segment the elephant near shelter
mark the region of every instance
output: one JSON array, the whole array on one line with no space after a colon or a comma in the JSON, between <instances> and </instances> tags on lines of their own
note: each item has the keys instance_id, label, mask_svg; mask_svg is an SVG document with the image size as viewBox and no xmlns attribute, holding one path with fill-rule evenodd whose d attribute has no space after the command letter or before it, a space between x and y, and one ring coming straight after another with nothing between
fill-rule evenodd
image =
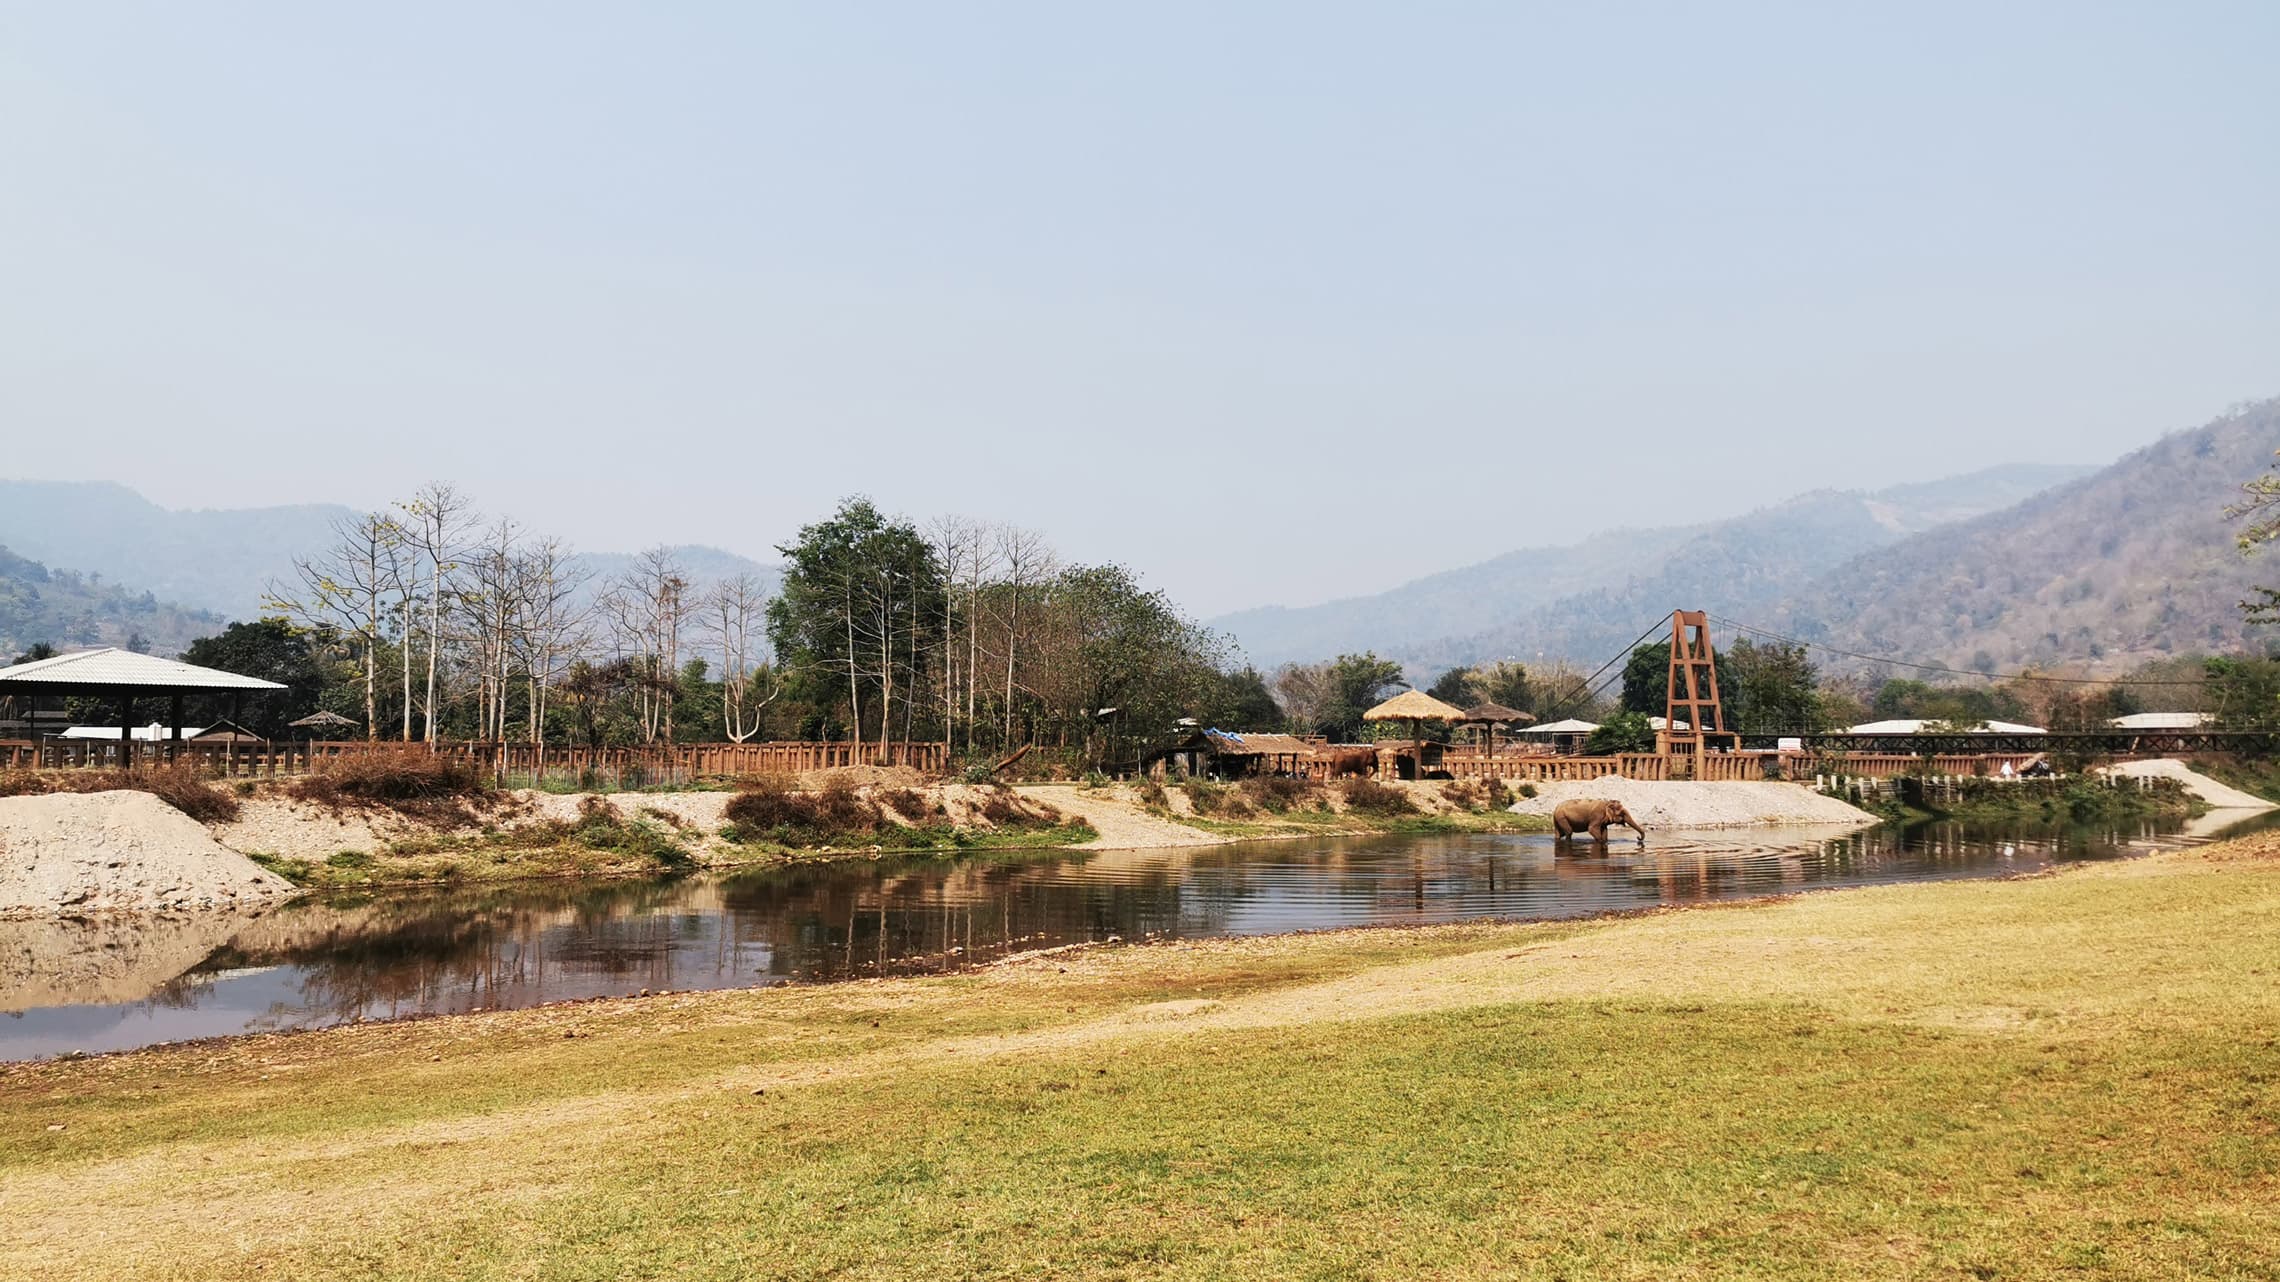
<instances>
[{"instance_id":1,"label":"elephant near shelter","mask_svg":"<svg viewBox=\"0 0 2280 1282\"><path fill-rule=\"evenodd\" d=\"M1579 830L1587 831L1594 842L1604 844L1607 839L1607 828L1614 826L1628 827L1637 834L1640 844L1644 844L1645 831L1618 800L1577 799L1559 803L1554 809L1552 818L1557 840L1568 840Z\"/></svg>"},{"instance_id":2,"label":"elephant near shelter","mask_svg":"<svg viewBox=\"0 0 2280 1282\"><path fill-rule=\"evenodd\" d=\"M1329 747L1317 749L1315 758L1324 764L1327 778L1334 779L1345 776L1367 777L1376 774L1379 751L1373 746L1354 747Z\"/></svg>"}]
</instances>

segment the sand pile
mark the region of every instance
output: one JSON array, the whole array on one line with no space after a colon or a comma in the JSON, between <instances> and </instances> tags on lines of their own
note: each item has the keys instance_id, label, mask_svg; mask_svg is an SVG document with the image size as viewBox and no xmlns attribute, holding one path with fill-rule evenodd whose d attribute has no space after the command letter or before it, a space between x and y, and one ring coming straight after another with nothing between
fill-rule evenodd
<instances>
[{"instance_id":1,"label":"sand pile","mask_svg":"<svg viewBox=\"0 0 2280 1282\"><path fill-rule=\"evenodd\" d=\"M2186 791L2216 809L2266 810L2274 808L2273 803L2193 771L2172 758L2122 763L2106 768L2103 773L2125 777L2157 777L2177 780Z\"/></svg>"},{"instance_id":2,"label":"sand pile","mask_svg":"<svg viewBox=\"0 0 2280 1282\"><path fill-rule=\"evenodd\" d=\"M1519 800L1510 809L1515 813L1548 816L1561 801L1584 799L1619 800L1644 826L1689 828L1874 822L1876 817L1843 801L1820 795L1804 785L1784 782L1750 782L1634 781L1616 775L1586 782L1558 782L1538 785L1538 796Z\"/></svg>"},{"instance_id":3,"label":"sand pile","mask_svg":"<svg viewBox=\"0 0 2280 1282\"><path fill-rule=\"evenodd\" d=\"M265 902L293 894L292 885L214 840L200 824L150 794L130 791L0 798L0 915L37 915L195 908Z\"/></svg>"}]
</instances>

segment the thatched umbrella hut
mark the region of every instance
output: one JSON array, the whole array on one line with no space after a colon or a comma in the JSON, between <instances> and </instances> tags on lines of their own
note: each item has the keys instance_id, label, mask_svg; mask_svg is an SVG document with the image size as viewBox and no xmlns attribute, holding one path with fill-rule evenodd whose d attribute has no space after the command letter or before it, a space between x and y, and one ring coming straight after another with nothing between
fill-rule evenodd
<instances>
[{"instance_id":1,"label":"thatched umbrella hut","mask_svg":"<svg viewBox=\"0 0 2280 1282\"><path fill-rule=\"evenodd\" d=\"M1496 730L1500 724L1529 724L1537 720L1532 714L1505 706L1488 700L1465 710L1464 716L1467 723L1485 726L1488 743L1488 755L1494 757L1496 749Z\"/></svg>"},{"instance_id":2,"label":"thatched umbrella hut","mask_svg":"<svg viewBox=\"0 0 2280 1282\"><path fill-rule=\"evenodd\" d=\"M1363 714L1364 722L1406 721L1411 724L1415 748L1418 773L1423 774L1425 757L1422 725L1426 720L1456 725L1467 720L1465 711L1416 689L1411 689L1371 708Z\"/></svg>"},{"instance_id":3,"label":"thatched umbrella hut","mask_svg":"<svg viewBox=\"0 0 2280 1282\"><path fill-rule=\"evenodd\" d=\"M327 731L355 730L359 723L330 710L322 710L289 723L289 728L308 730L310 738L315 739L319 730Z\"/></svg>"}]
</instances>

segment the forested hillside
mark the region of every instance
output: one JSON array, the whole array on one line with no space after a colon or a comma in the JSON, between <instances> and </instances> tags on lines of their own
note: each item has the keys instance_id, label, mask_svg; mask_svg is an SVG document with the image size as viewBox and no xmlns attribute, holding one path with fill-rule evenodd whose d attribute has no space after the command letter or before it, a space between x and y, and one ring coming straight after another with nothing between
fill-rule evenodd
<instances>
[{"instance_id":1,"label":"forested hillside","mask_svg":"<svg viewBox=\"0 0 2280 1282\"><path fill-rule=\"evenodd\" d=\"M1305 608L1251 610L1210 621L1233 636L1252 660L1267 664L1367 650L1398 657L1415 673L1505 657L1532 663L1539 655L1594 661L1616 651L1651 620L1682 603L1733 611L1763 611L1850 557L1947 522L1996 510L2090 469L2064 465L2010 465L1943 480L1866 492L1817 491L1729 520L1695 526L1609 532L1571 546L1524 550L1413 582L1385 593Z\"/></svg>"},{"instance_id":2,"label":"forested hillside","mask_svg":"<svg viewBox=\"0 0 2280 1282\"><path fill-rule=\"evenodd\" d=\"M2150 658L2280 640L2268 630L2247 628L2238 607L2254 584L2280 584L2280 558L2243 558L2234 543L2237 526L2222 515L2224 507L2242 498L2241 485L2270 466L2280 445L2280 398L2240 409L2200 428L2174 433L2096 473L2065 484L2006 510L1933 530L1845 562L1764 618L1769 626L1858 651L1991 669L2080 662L2113 671Z\"/></svg>"},{"instance_id":3,"label":"forested hillside","mask_svg":"<svg viewBox=\"0 0 2280 1282\"><path fill-rule=\"evenodd\" d=\"M290 574L292 558L324 545L334 520L354 514L338 504L306 504L253 509L176 511L160 507L125 486L107 482L61 482L0 480L0 542L48 565L137 584L158 595L241 619L258 616L263 583Z\"/></svg>"},{"instance_id":4,"label":"forested hillside","mask_svg":"<svg viewBox=\"0 0 2280 1282\"><path fill-rule=\"evenodd\" d=\"M163 601L139 587L111 582L101 575L54 569L0 547L0 664L43 641L63 650L103 645L131 646L166 655L174 654L197 637L217 629L223 621L219 615Z\"/></svg>"}]
</instances>

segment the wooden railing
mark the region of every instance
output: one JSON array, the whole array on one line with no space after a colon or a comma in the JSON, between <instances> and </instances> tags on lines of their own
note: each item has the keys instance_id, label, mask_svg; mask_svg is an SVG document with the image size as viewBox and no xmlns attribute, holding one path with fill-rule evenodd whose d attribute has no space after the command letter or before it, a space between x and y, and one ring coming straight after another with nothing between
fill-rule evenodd
<instances>
[{"instance_id":1,"label":"wooden railing","mask_svg":"<svg viewBox=\"0 0 2280 1282\"><path fill-rule=\"evenodd\" d=\"M864 764L906 765L923 773L939 774L947 767L947 752L941 743L855 745L847 742L706 743L594 749L460 741L437 745L437 753L474 763L513 782L587 780L612 786L685 783L701 779L773 773L794 773ZM224 777L268 777L309 773L331 759L373 752L423 751L424 745L362 740L230 745L138 741L126 746L128 766L189 762ZM115 739L0 740L0 765L14 769L100 769L121 767L121 743Z\"/></svg>"},{"instance_id":2,"label":"wooden railing","mask_svg":"<svg viewBox=\"0 0 2280 1282\"><path fill-rule=\"evenodd\" d=\"M1664 780L1670 778L1670 759L1653 754L1622 754L1592 757L1580 756L1446 754L1440 760L1440 767L1456 779L1497 779L1532 782L1585 781L1613 775L1636 780ZM1756 762L1754 758L1734 758L1738 761Z\"/></svg>"},{"instance_id":3,"label":"wooden railing","mask_svg":"<svg viewBox=\"0 0 2280 1282\"><path fill-rule=\"evenodd\" d=\"M1816 773L1835 773L1849 776L1881 778L1924 774L1946 776L2000 776L2005 763L2016 773L2041 758L2042 754L2022 753L1994 754L1945 754L1930 756L1882 753L1846 753L1817 756L1789 753L1784 755L1788 777L1809 776Z\"/></svg>"}]
</instances>

